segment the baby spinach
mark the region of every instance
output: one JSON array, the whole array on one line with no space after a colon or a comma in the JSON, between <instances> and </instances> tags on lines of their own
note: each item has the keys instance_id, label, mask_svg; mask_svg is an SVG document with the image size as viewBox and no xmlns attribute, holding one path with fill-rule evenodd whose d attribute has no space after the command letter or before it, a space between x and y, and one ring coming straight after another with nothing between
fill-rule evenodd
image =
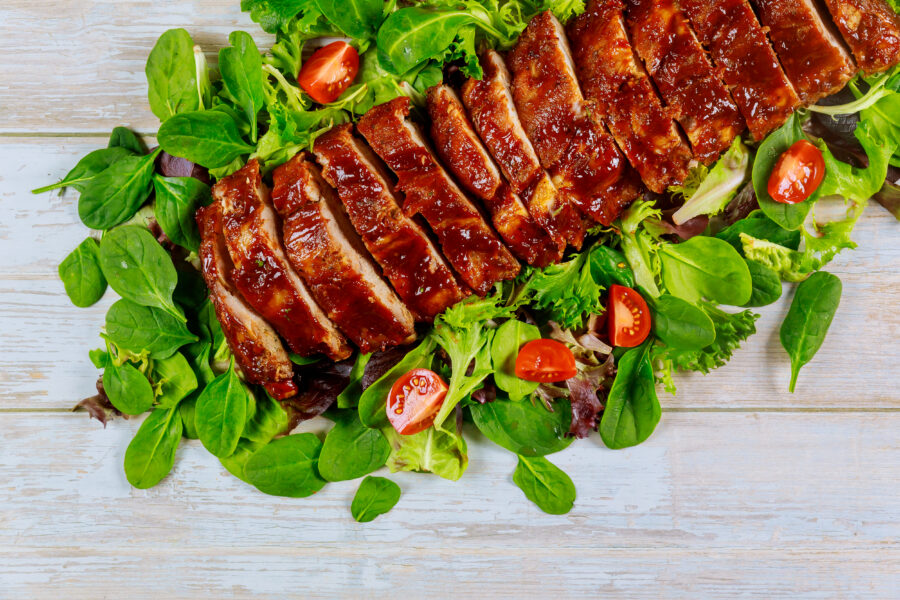
<instances>
[{"instance_id":1,"label":"baby spinach","mask_svg":"<svg viewBox=\"0 0 900 600\"><path fill-rule=\"evenodd\" d=\"M418 368L431 368L435 346L434 340L429 335L416 348L412 350L399 362L365 390L360 398L358 410L361 422L368 427L379 428L389 425L386 413L386 405L387 397L391 388L398 378L409 371Z\"/></svg>"},{"instance_id":2,"label":"baby spinach","mask_svg":"<svg viewBox=\"0 0 900 600\"><path fill-rule=\"evenodd\" d=\"M124 127L115 127L112 132L108 144L109 149L118 147L126 149L135 154L141 156L147 154L147 149L137 134L128 128Z\"/></svg>"},{"instance_id":3,"label":"baby spinach","mask_svg":"<svg viewBox=\"0 0 900 600\"><path fill-rule=\"evenodd\" d=\"M656 394L654 372L649 356L649 350L652 342L648 341L641 346L627 350L618 361L618 371L608 397L599 430L604 443L611 449L619 449L637 445L646 440L653 432L661 416L661 408Z\"/></svg>"},{"instance_id":4,"label":"baby spinach","mask_svg":"<svg viewBox=\"0 0 900 600\"><path fill-rule=\"evenodd\" d=\"M319 473L327 481L339 481L355 479L373 472L385 464L392 449L381 431L369 428L362 424L355 409L335 412L335 426L327 433L319 459Z\"/></svg>"},{"instance_id":5,"label":"baby spinach","mask_svg":"<svg viewBox=\"0 0 900 600\"><path fill-rule=\"evenodd\" d=\"M515 374L515 362L521 347L526 343L541 338L540 330L536 326L524 323L516 319L510 319L501 325L496 331L491 346L491 354L494 380L498 388L507 392L511 400L521 400L535 391L539 384L518 378Z\"/></svg>"},{"instance_id":6,"label":"baby spinach","mask_svg":"<svg viewBox=\"0 0 900 600\"><path fill-rule=\"evenodd\" d=\"M100 300L107 288L107 282L99 265L99 246L96 240L91 237L87 238L61 262L58 268L58 274L64 285L66 293L74 305L78 307L88 307Z\"/></svg>"},{"instance_id":7,"label":"baby spinach","mask_svg":"<svg viewBox=\"0 0 900 600\"><path fill-rule=\"evenodd\" d=\"M87 227L99 230L107 230L132 218L141 206L150 196L152 189L152 179L157 151L152 154L141 156L128 155L120 158L95 176L84 182L78 204L79 217Z\"/></svg>"},{"instance_id":8,"label":"baby spinach","mask_svg":"<svg viewBox=\"0 0 900 600\"><path fill-rule=\"evenodd\" d=\"M799 248L802 233L798 230L789 230L782 227L773 221L761 210L755 210L745 218L740 220L716 234L716 237L728 242L739 252L743 254L743 245L740 233L744 233L754 238L764 240L795 250Z\"/></svg>"},{"instance_id":9,"label":"baby spinach","mask_svg":"<svg viewBox=\"0 0 900 600\"><path fill-rule=\"evenodd\" d=\"M401 494L401 488L394 481L381 477L367 476L360 485L351 503L351 514L356 521L361 523L370 522L377 517L390 511L399 501Z\"/></svg>"},{"instance_id":10,"label":"baby spinach","mask_svg":"<svg viewBox=\"0 0 900 600\"><path fill-rule=\"evenodd\" d=\"M188 330L185 324L168 313L156 308L142 306L123 298L112 305L106 314L106 333L110 341L120 348L138 354L147 351L152 359L164 359L173 355L181 346L196 341L197 337Z\"/></svg>"},{"instance_id":11,"label":"baby spinach","mask_svg":"<svg viewBox=\"0 0 900 600\"><path fill-rule=\"evenodd\" d=\"M329 22L338 27L345 35L358 40L366 39L374 36L382 21L385 5L384 0L316 0L319 9Z\"/></svg>"},{"instance_id":12,"label":"baby spinach","mask_svg":"<svg viewBox=\"0 0 900 600\"><path fill-rule=\"evenodd\" d=\"M250 125L251 140L256 143L258 134L257 117L264 104L262 58L253 38L245 32L235 31L228 36L231 46L221 49L219 55L219 67L225 89L233 102L241 109Z\"/></svg>"},{"instance_id":13,"label":"baby spinach","mask_svg":"<svg viewBox=\"0 0 900 600\"><path fill-rule=\"evenodd\" d=\"M616 284L631 288L635 288L635 277L624 255L617 250L606 246L597 244L590 250L589 262L591 275L596 283L604 288L608 289L612 284Z\"/></svg>"},{"instance_id":14,"label":"baby spinach","mask_svg":"<svg viewBox=\"0 0 900 600\"><path fill-rule=\"evenodd\" d=\"M200 440L210 453L218 457L226 457L232 454L236 448L247 421L248 407L250 400L248 392L234 370L233 362L228 371L219 376L203 390L197 401L195 420Z\"/></svg>"},{"instance_id":15,"label":"baby spinach","mask_svg":"<svg viewBox=\"0 0 900 600\"><path fill-rule=\"evenodd\" d=\"M750 300L743 305L745 307L758 307L767 306L777 301L782 296L782 283L778 273L769 267L753 260L746 260L750 273L752 281L752 291Z\"/></svg>"},{"instance_id":16,"label":"baby spinach","mask_svg":"<svg viewBox=\"0 0 900 600\"><path fill-rule=\"evenodd\" d=\"M157 403L159 407L165 409L173 407L198 387L198 379L191 366L183 354L177 352L170 357L155 362L153 369L152 376L159 389Z\"/></svg>"},{"instance_id":17,"label":"baby spinach","mask_svg":"<svg viewBox=\"0 0 900 600\"><path fill-rule=\"evenodd\" d=\"M198 227L194 216L198 208L209 204L212 200L209 186L195 178L187 177L164 177L157 175L153 178L155 193L155 216L164 233L175 243L187 249L195 252L199 250L200 238Z\"/></svg>"},{"instance_id":18,"label":"baby spinach","mask_svg":"<svg viewBox=\"0 0 900 600\"><path fill-rule=\"evenodd\" d=\"M172 469L177 448L180 442L183 430L182 422L177 408L166 410L155 410L147 416L125 452L124 466L126 477L130 484L139 489L147 489L159 483Z\"/></svg>"},{"instance_id":19,"label":"baby spinach","mask_svg":"<svg viewBox=\"0 0 900 600\"><path fill-rule=\"evenodd\" d=\"M572 509L576 496L576 489L570 477L544 457L529 457L518 455L518 463L513 475L513 481L522 490L526 497L546 513L556 515L566 514Z\"/></svg>"},{"instance_id":20,"label":"baby spinach","mask_svg":"<svg viewBox=\"0 0 900 600\"><path fill-rule=\"evenodd\" d=\"M199 439L199 435L196 430L196 423L195 419L196 403L198 394L193 394L179 403L177 408L183 423L183 436L189 439Z\"/></svg>"},{"instance_id":21,"label":"baby spinach","mask_svg":"<svg viewBox=\"0 0 900 600\"><path fill-rule=\"evenodd\" d=\"M193 41L185 29L172 29L165 32L158 40L149 55L146 65L145 72L148 83L148 96L151 110L163 122L176 114L204 109L202 92L203 82L199 82L197 76Z\"/></svg>"},{"instance_id":22,"label":"baby spinach","mask_svg":"<svg viewBox=\"0 0 900 600\"><path fill-rule=\"evenodd\" d=\"M111 287L124 298L140 305L158 308L185 322L184 317L173 301L173 295L177 282L177 274L169 254L163 249L150 232L142 227L131 225L117 228L107 233L101 240L99 257L102 270Z\"/></svg>"},{"instance_id":23,"label":"baby spinach","mask_svg":"<svg viewBox=\"0 0 900 600\"><path fill-rule=\"evenodd\" d=\"M337 397L337 407L341 409L354 408L358 407L359 399L363 392L361 383L364 375L366 366L373 355L359 352L349 375L349 383Z\"/></svg>"},{"instance_id":24,"label":"baby spinach","mask_svg":"<svg viewBox=\"0 0 900 600\"><path fill-rule=\"evenodd\" d=\"M716 331L712 319L700 308L680 298L665 294L656 299L649 298L653 318L652 322L653 332L666 346L687 350L699 350L712 344L716 337Z\"/></svg>"},{"instance_id":25,"label":"baby spinach","mask_svg":"<svg viewBox=\"0 0 900 600\"><path fill-rule=\"evenodd\" d=\"M161 125L158 135L158 140L163 150L171 155L183 158L207 168L225 167L243 155L251 153L255 148L243 140L234 119L224 111L211 110L206 111L182 113L171 118Z\"/></svg>"},{"instance_id":26,"label":"baby spinach","mask_svg":"<svg viewBox=\"0 0 900 600\"><path fill-rule=\"evenodd\" d=\"M722 304L740 306L749 301L752 291L752 282L748 266L739 253L728 243L720 239L702 236L698 236L679 244L662 244L659 254L661 260L663 280L668 291L672 294L693 303L703 298Z\"/></svg>"},{"instance_id":27,"label":"baby spinach","mask_svg":"<svg viewBox=\"0 0 900 600\"><path fill-rule=\"evenodd\" d=\"M127 415L136 415L144 413L152 407L154 400L153 388L145 375L135 367L128 363L117 365L111 363L105 367L102 378L104 390L110 401L118 410Z\"/></svg>"},{"instance_id":28,"label":"baby spinach","mask_svg":"<svg viewBox=\"0 0 900 600\"><path fill-rule=\"evenodd\" d=\"M93 151L81 159L71 171L60 181L51 185L33 190L32 193L37 194L67 187L72 187L80 192L84 191L86 184L117 161L123 158L134 156L128 148L118 147L111 147Z\"/></svg>"},{"instance_id":29,"label":"baby spinach","mask_svg":"<svg viewBox=\"0 0 900 600\"><path fill-rule=\"evenodd\" d=\"M514 402L499 398L493 402L471 405L470 409L474 423L483 434L493 442L517 454L528 456L542 456L560 451L566 448L573 442L574 438L566 436L571 424L571 410L566 399L554 400L552 412L541 404L528 401Z\"/></svg>"},{"instance_id":30,"label":"baby spinach","mask_svg":"<svg viewBox=\"0 0 900 600\"><path fill-rule=\"evenodd\" d=\"M444 52L453 42L460 29L475 22L476 18L469 12L462 10L437 11L413 6L400 9L390 14L378 31L377 40L378 55L381 66L394 75L402 75L428 59L436 57Z\"/></svg>"},{"instance_id":31,"label":"baby spinach","mask_svg":"<svg viewBox=\"0 0 900 600\"><path fill-rule=\"evenodd\" d=\"M790 392L794 391L800 369L814 357L823 342L839 305L842 291L841 279L832 274L820 271L813 274L798 286L790 308L780 330L781 344L791 357L791 369Z\"/></svg>"},{"instance_id":32,"label":"baby spinach","mask_svg":"<svg viewBox=\"0 0 900 600\"><path fill-rule=\"evenodd\" d=\"M229 472L243 481L248 481L244 475L244 468L250 457L271 441L275 436L284 432L288 426L288 417L280 403L264 393L261 401L255 403L256 409L252 417L248 422L234 452L229 456L220 458L220 462Z\"/></svg>"},{"instance_id":33,"label":"baby spinach","mask_svg":"<svg viewBox=\"0 0 900 600\"><path fill-rule=\"evenodd\" d=\"M309 496L323 488L327 482L318 475L317 465L322 447L322 443L312 432L287 436L276 440L263 447L248 460L243 471L247 481L263 492L271 495L300 498Z\"/></svg>"}]
</instances>

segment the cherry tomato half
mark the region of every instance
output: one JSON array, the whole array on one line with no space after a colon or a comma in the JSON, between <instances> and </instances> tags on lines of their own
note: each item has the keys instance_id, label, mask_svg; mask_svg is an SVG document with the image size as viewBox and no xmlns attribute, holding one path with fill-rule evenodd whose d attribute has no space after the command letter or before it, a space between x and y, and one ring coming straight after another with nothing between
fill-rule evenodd
<instances>
[{"instance_id":1,"label":"cherry tomato half","mask_svg":"<svg viewBox=\"0 0 900 600\"><path fill-rule=\"evenodd\" d=\"M305 91L317 102L323 104L331 103L338 99L354 80L359 70L359 56L357 50L345 42L337 41L316 50L313 54L303 65L297 78L300 87Z\"/></svg>"},{"instance_id":2,"label":"cherry tomato half","mask_svg":"<svg viewBox=\"0 0 900 600\"><path fill-rule=\"evenodd\" d=\"M515 363L515 373L517 377L529 381L547 383L564 381L573 377L578 373L574 356L569 348L560 342L548 339L538 339L526 343L520 350Z\"/></svg>"},{"instance_id":3,"label":"cherry tomato half","mask_svg":"<svg viewBox=\"0 0 900 600\"><path fill-rule=\"evenodd\" d=\"M802 202L811 196L820 185L825 175L825 163L821 150L807 140L799 140L779 157L774 167L768 183L767 190L772 199L779 203L790 204L796 204Z\"/></svg>"},{"instance_id":4,"label":"cherry tomato half","mask_svg":"<svg viewBox=\"0 0 900 600\"><path fill-rule=\"evenodd\" d=\"M401 377L392 387L389 394L386 408L388 419L396 431L402 435L411 435L423 431L432 425L448 391L448 386L438 374L428 369L414 369Z\"/></svg>"},{"instance_id":5,"label":"cherry tomato half","mask_svg":"<svg viewBox=\"0 0 900 600\"><path fill-rule=\"evenodd\" d=\"M640 294L634 289L614 284L610 286L608 308L608 333L611 345L618 347L635 347L643 343L649 335L651 327L651 317L647 303Z\"/></svg>"}]
</instances>

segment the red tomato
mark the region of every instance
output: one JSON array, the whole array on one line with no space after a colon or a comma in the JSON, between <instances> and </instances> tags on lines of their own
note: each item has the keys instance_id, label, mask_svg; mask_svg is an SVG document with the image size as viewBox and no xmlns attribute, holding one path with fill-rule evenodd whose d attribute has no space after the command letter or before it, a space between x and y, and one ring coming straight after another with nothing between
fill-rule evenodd
<instances>
[{"instance_id":1,"label":"red tomato","mask_svg":"<svg viewBox=\"0 0 900 600\"><path fill-rule=\"evenodd\" d=\"M392 387L389 394L386 409L388 418L395 430L402 435L410 435L421 432L431 426L446 396L448 389L447 385L438 374L427 369L415 369L402 376Z\"/></svg>"},{"instance_id":2,"label":"red tomato","mask_svg":"<svg viewBox=\"0 0 900 600\"><path fill-rule=\"evenodd\" d=\"M649 335L651 327L651 317L647 303L640 294L634 289L614 284L610 286L608 309L608 333L611 345L618 347L636 347L643 343Z\"/></svg>"},{"instance_id":3,"label":"red tomato","mask_svg":"<svg viewBox=\"0 0 900 600\"><path fill-rule=\"evenodd\" d=\"M767 190L772 199L779 203L794 204L802 202L811 196L820 185L825 175L825 163L822 153L817 147L807 140L801 140L796 142L780 156L774 167L768 183Z\"/></svg>"},{"instance_id":4,"label":"red tomato","mask_svg":"<svg viewBox=\"0 0 900 600\"><path fill-rule=\"evenodd\" d=\"M359 70L359 56L357 50L345 42L337 41L316 50L313 54L303 65L297 78L300 87L305 91L317 102L323 104L331 103L338 99L354 80Z\"/></svg>"},{"instance_id":5,"label":"red tomato","mask_svg":"<svg viewBox=\"0 0 900 600\"><path fill-rule=\"evenodd\" d=\"M570 349L560 342L548 339L538 339L526 343L520 350L515 362L515 375L521 379L536 382L548 383L564 381L573 377L577 374L575 358Z\"/></svg>"}]
</instances>

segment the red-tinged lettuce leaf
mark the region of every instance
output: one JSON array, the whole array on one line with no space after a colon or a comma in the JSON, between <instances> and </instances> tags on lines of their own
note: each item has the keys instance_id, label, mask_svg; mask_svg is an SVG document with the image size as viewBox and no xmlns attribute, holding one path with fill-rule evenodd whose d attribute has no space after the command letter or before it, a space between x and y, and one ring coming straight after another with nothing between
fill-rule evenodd
<instances>
[{"instance_id":1,"label":"red-tinged lettuce leaf","mask_svg":"<svg viewBox=\"0 0 900 600\"><path fill-rule=\"evenodd\" d=\"M156 160L156 171L161 175L165 177L193 177L208 185L212 184L210 179L209 170L186 159L173 156L163 151L158 156Z\"/></svg>"},{"instance_id":2,"label":"red-tinged lettuce leaf","mask_svg":"<svg viewBox=\"0 0 900 600\"><path fill-rule=\"evenodd\" d=\"M379 379L403 359L411 349L410 345L391 348L387 350L373 353L365 367L361 382L362 391L366 389Z\"/></svg>"},{"instance_id":3,"label":"red-tinged lettuce leaf","mask_svg":"<svg viewBox=\"0 0 900 600\"><path fill-rule=\"evenodd\" d=\"M609 391L608 386L615 373L615 361L611 354L605 363L599 366L580 369L576 376L566 381L572 413L572 418L568 435L586 439L599 425L604 407L604 401Z\"/></svg>"},{"instance_id":4,"label":"red-tinged lettuce leaf","mask_svg":"<svg viewBox=\"0 0 900 600\"><path fill-rule=\"evenodd\" d=\"M748 182L738 193L726 207L721 216L726 226L729 226L747 217L754 211L759 209L759 204L752 182Z\"/></svg>"},{"instance_id":5,"label":"red-tinged lettuce leaf","mask_svg":"<svg viewBox=\"0 0 900 600\"><path fill-rule=\"evenodd\" d=\"M298 382L299 391L297 395L281 402L282 406L287 409L291 417L288 431L292 430L299 423L313 418L322 414L336 402L338 395L350 384L350 376L354 361L349 360L339 362L323 361L300 367L295 369L295 378Z\"/></svg>"},{"instance_id":6,"label":"red-tinged lettuce leaf","mask_svg":"<svg viewBox=\"0 0 900 600\"><path fill-rule=\"evenodd\" d=\"M110 401L103 387L102 378L98 378L96 383L97 395L82 399L72 410L73 412L82 411L86 411L90 417L95 419L102 423L104 428L110 418L121 416L127 419L128 418L115 408Z\"/></svg>"},{"instance_id":7,"label":"red-tinged lettuce leaf","mask_svg":"<svg viewBox=\"0 0 900 600\"><path fill-rule=\"evenodd\" d=\"M900 221L900 170L896 167L892 166L889 168L887 180L882 188L873 198Z\"/></svg>"}]
</instances>

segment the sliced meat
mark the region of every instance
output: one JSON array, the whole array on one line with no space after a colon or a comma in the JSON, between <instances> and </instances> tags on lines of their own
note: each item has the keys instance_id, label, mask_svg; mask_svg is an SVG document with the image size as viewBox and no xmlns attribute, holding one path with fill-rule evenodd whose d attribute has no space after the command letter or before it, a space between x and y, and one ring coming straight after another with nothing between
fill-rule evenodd
<instances>
[{"instance_id":1,"label":"sliced meat","mask_svg":"<svg viewBox=\"0 0 900 600\"><path fill-rule=\"evenodd\" d=\"M762 26L768 28L769 37L784 70L804 104L813 104L822 98L839 92L856 72L855 65L827 14L823 15L816 0L754 0Z\"/></svg>"},{"instance_id":2,"label":"sliced meat","mask_svg":"<svg viewBox=\"0 0 900 600\"><path fill-rule=\"evenodd\" d=\"M572 215L564 199L560 199L559 194L549 175L543 168L517 114L510 89L510 75L500 55L491 49L480 55L479 59L484 75L482 80L470 79L463 85L462 98L478 134L500 167L510 184L512 190L522 198L535 220L549 233L556 243L564 246L569 243L579 249L582 245L585 232L581 219Z\"/></svg>"},{"instance_id":3,"label":"sliced meat","mask_svg":"<svg viewBox=\"0 0 900 600\"><path fill-rule=\"evenodd\" d=\"M521 269L519 263L494 233L481 213L438 162L418 126L408 118L410 109L409 98L403 96L375 107L363 116L356 127L372 148L394 172L398 179L397 188L405 194L404 210L409 215L421 214L437 236L443 253L465 282L479 295L486 295L497 282L515 278Z\"/></svg>"},{"instance_id":4,"label":"sliced meat","mask_svg":"<svg viewBox=\"0 0 900 600\"><path fill-rule=\"evenodd\" d=\"M248 381L265 387L270 394L277 399L282 399L295 395L298 389L293 379L293 368L287 352L273 327L247 304L235 287L232 280L233 265L222 234L221 207L219 203L197 210L196 217L202 240L199 252L202 272L219 322L235 359Z\"/></svg>"},{"instance_id":5,"label":"sliced meat","mask_svg":"<svg viewBox=\"0 0 900 600\"><path fill-rule=\"evenodd\" d=\"M690 141L695 158L706 164L711 164L727 149L746 126L738 108L703 47L691 29L687 19L674 0L626 0L628 27L634 49L643 61L664 102L671 110Z\"/></svg>"},{"instance_id":6,"label":"sliced meat","mask_svg":"<svg viewBox=\"0 0 900 600\"><path fill-rule=\"evenodd\" d=\"M519 116L542 164L549 172L561 196L589 216L607 225L617 216L621 208L639 195L636 181L624 157L603 125L584 110L585 101L576 75L575 67L563 27L552 13L548 11L534 17L507 58L507 63L512 75L512 93Z\"/></svg>"},{"instance_id":7,"label":"sliced meat","mask_svg":"<svg viewBox=\"0 0 900 600\"><path fill-rule=\"evenodd\" d=\"M301 274L319 305L325 310L328 316L365 354L412 342L415 338L414 318L383 279L352 226L335 191L321 176L318 166L310 161L307 154L301 153L274 171L273 203L283 219L285 249L290 262Z\"/></svg>"},{"instance_id":8,"label":"sliced meat","mask_svg":"<svg viewBox=\"0 0 900 600\"><path fill-rule=\"evenodd\" d=\"M246 166L232 175L221 180L213 187L213 196L221 206L224 237L235 268L232 275L235 286L251 306L273 325L293 352L305 356L321 353L334 360L343 360L352 354L352 349L344 337L316 303L305 283L289 263L282 245L279 220L269 197L269 189L262 183L257 160L251 160Z\"/></svg>"},{"instance_id":9,"label":"sliced meat","mask_svg":"<svg viewBox=\"0 0 900 600\"><path fill-rule=\"evenodd\" d=\"M885 71L900 62L900 16L883 0L825 0L828 9L842 36L854 55L857 64L867 75Z\"/></svg>"},{"instance_id":10,"label":"sliced meat","mask_svg":"<svg viewBox=\"0 0 900 600\"><path fill-rule=\"evenodd\" d=\"M679 132L670 112L662 104L645 70L630 45L623 15L624 5L620 0L590 0L584 13L570 22L568 29L579 77L586 96L595 106L628 159L649 189L662 194L668 186L682 183L687 175L692 155L690 148Z\"/></svg>"},{"instance_id":11,"label":"sliced meat","mask_svg":"<svg viewBox=\"0 0 900 600\"><path fill-rule=\"evenodd\" d=\"M389 174L378 158L367 146L352 133L352 126L346 124L334 128L316 139L313 150L323 167L323 176L337 191L353 225L367 248L401 298L419 320L428 321L469 294L465 287L459 282L449 265L418 223L403 213L399 199L392 189Z\"/></svg>"},{"instance_id":12,"label":"sliced meat","mask_svg":"<svg viewBox=\"0 0 900 600\"><path fill-rule=\"evenodd\" d=\"M499 169L478 137L457 94L448 86L440 85L429 89L427 96L427 106L431 122L431 137L438 155L462 186L483 202L491 214L494 226L512 252L532 266L543 267L561 260L565 245L555 243L549 235L533 218L519 196L515 194L505 181Z\"/></svg>"},{"instance_id":13,"label":"sliced meat","mask_svg":"<svg viewBox=\"0 0 900 600\"><path fill-rule=\"evenodd\" d=\"M765 31L761 26L747 0L679 0L680 5L688 16L699 39L710 51L716 65L720 70L754 138L761 141L768 133L784 124L801 101L781 67L777 58L768 41Z\"/></svg>"}]
</instances>

